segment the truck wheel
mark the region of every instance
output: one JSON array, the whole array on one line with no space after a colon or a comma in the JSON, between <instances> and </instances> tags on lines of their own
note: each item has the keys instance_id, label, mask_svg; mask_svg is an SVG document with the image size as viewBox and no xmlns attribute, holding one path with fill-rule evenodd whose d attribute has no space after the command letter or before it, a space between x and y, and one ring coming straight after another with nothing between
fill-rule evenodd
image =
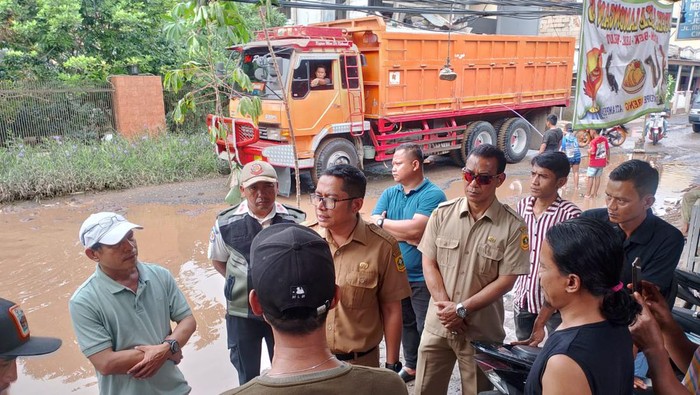
<instances>
[{"instance_id":1,"label":"truck wheel","mask_svg":"<svg viewBox=\"0 0 700 395\"><path fill-rule=\"evenodd\" d=\"M700 133L700 124L692 124L692 128L695 133Z\"/></svg>"},{"instance_id":2,"label":"truck wheel","mask_svg":"<svg viewBox=\"0 0 700 395\"><path fill-rule=\"evenodd\" d=\"M478 122L471 123L464 132L464 137L460 149L457 151L459 156L462 160L462 163L465 163L471 150L482 144L496 144L496 133L491 124L485 121L476 121Z\"/></svg>"},{"instance_id":3,"label":"truck wheel","mask_svg":"<svg viewBox=\"0 0 700 395\"><path fill-rule=\"evenodd\" d=\"M498 146L504 153L508 163L516 163L522 160L526 155L529 148L530 130L530 125L524 120L520 118L510 118L501 127L498 134Z\"/></svg>"},{"instance_id":4,"label":"truck wheel","mask_svg":"<svg viewBox=\"0 0 700 395\"><path fill-rule=\"evenodd\" d=\"M459 149L450 150L449 154L450 158L455 165L459 167L464 167L466 163L463 154L464 146L467 135L467 131L462 131L461 140L459 143Z\"/></svg>"},{"instance_id":5,"label":"truck wheel","mask_svg":"<svg viewBox=\"0 0 700 395\"><path fill-rule=\"evenodd\" d=\"M348 164L357 167L359 162L359 158L355 147L351 142L344 138L337 137L328 139L321 144L316 151L314 167L311 170L311 175L314 185L317 185L320 175L327 169L335 165L344 164Z\"/></svg>"}]
</instances>

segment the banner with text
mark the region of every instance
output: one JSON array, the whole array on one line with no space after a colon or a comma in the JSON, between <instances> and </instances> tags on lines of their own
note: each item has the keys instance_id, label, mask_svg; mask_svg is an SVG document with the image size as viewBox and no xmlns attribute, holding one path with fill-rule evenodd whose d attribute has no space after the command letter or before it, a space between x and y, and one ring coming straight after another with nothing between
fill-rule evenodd
<instances>
[{"instance_id":1,"label":"banner with text","mask_svg":"<svg viewBox=\"0 0 700 395\"><path fill-rule=\"evenodd\" d=\"M626 0L584 0L576 91L576 95L573 125L575 129L605 128L624 123L650 112L661 111L664 107L667 82L667 57L673 5L654 1Z\"/></svg>"},{"instance_id":2,"label":"banner with text","mask_svg":"<svg viewBox=\"0 0 700 395\"><path fill-rule=\"evenodd\" d=\"M690 39L695 40L700 39L700 0L683 0L679 22L677 36L677 40L685 40Z\"/></svg>"}]
</instances>

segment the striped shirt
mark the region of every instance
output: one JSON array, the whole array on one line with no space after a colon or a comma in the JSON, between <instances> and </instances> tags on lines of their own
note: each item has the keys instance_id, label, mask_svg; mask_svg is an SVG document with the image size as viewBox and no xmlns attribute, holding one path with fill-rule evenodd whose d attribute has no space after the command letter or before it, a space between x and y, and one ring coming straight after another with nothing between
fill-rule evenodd
<instances>
[{"instance_id":1,"label":"striped shirt","mask_svg":"<svg viewBox=\"0 0 700 395\"><path fill-rule=\"evenodd\" d=\"M544 301L538 274L540 263L540 250L546 234L547 230L556 224L581 215L581 210L573 203L558 196L554 202L541 214L539 220L535 214L533 208L536 198L530 196L523 199L518 203L516 210L518 214L522 216L526 223L528 228L530 255L530 274L518 276L515 285L515 297L514 302L516 306L522 309L526 307L527 311L538 314Z\"/></svg>"},{"instance_id":2,"label":"striped shirt","mask_svg":"<svg viewBox=\"0 0 700 395\"><path fill-rule=\"evenodd\" d=\"M684 386L693 394L698 394L700 390L700 382L699 378L700 374L700 346L695 351L687 372L685 377L683 381Z\"/></svg>"}]
</instances>

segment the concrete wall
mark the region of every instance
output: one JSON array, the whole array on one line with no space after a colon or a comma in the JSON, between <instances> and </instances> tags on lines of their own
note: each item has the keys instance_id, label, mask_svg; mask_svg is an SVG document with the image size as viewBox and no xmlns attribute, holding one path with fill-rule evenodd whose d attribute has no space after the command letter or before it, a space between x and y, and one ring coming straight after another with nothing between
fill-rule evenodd
<instances>
[{"instance_id":1,"label":"concrete wall","mask_svg":"<svg viewBox=\"0 0 700 395\"><path fill-rule=\"evenodd\" d=\"M110 81L115 88L113 99L114 111L117 131L123 136L131 137L145 133L157 133L165 131L166 125L162 83L160 76L144 75L131 76L127 75L110 76Z\"/></svg>"}]
</instances>

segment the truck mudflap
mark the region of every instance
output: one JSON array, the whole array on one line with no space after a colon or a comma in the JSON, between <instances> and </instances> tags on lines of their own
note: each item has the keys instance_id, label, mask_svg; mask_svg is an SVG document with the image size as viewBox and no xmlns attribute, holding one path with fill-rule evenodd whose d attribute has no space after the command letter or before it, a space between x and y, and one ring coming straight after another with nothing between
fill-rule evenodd
<instances>
[{"instance_id":1,"label":"truck mudflap","mask_svg":"<svg viewBox=\"0 0 700 395\"><path fill-rule=\"evenodd\" d=\"M255 143L259 141L260 135L258 127L252 122L248 120L217 116L209 113L206 120L209 133L213 136L216 131L215 129L227 131L227 137L225 142L218 134L216 137L216 143L219 148L219 152L226 150L225 145L227 142L231 151L236 150Z\"/></svg>"}]
</instances>

